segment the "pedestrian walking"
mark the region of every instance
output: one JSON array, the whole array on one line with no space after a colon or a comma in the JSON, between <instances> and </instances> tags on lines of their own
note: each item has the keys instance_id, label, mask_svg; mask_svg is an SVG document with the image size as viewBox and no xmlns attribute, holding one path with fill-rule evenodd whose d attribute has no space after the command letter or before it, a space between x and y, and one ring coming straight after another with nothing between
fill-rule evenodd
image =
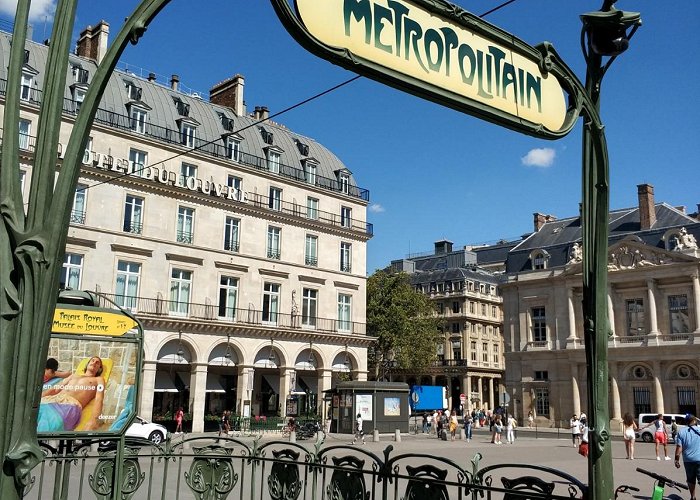
<instances>
[{"instance_id":1,"label":"pedestrian walking","mask_svg":"<svg viewBox=\"0 0 700 500\"><path fill-rule=\"evenodd\" d=\"M456 412L453 412L450 418L449 423L449 428L451 437L451 441L455 441L456 435L456 431L458 427L458 421Z\"/></svg>"},{"instance_id":2,"label":"pedestrian walking","mask_svg":"<svg viewBox=\"0 0 700 500\"><path fill-rule=\"evenodd\" d=\"M365 442L365 438L363 430L363 421L362 417L360 413L358 413L356 418L355 433L354 438L352 442L353 446L360 438L362 441L362 445L366 444Z\"/></svg>"},{"instance_id":3,"label":"pedestrian walking","mask_svg":"<svg viewBox=\"0 0 700 500\"><path fill-rule=\"evenodd\" d=\"M426 413L423 414L422 423L422 431L424 434L428 432L428 414Z\"/></svg>"},{"instance_id":4,"label":"pedestrian walking","mask_svg":"<svg viewBox=\"0 0 700 500\"><path fill-rule=\"evenodd\" d=\"M623 436L625 444L627 459L634 459L634 445L636 437L635 432L638 428L633 416L629 413L626 413L623 418Z\"/></svg>"},{"instance_id":5,"label":"pedestrian walking","mask_svg":"<svg viewBox=\"0 0 700 500\"><path fill-rule=\"evenodd\" d=\"M589 434L589 430L586 419L578 421L581 429L580 442L579 446L578 453L587 458L589 451L589 440L588 438Z\"/></svg>"},{"instance_id":6,"label":"pedestrian walking","mask_svg":"<svg viewBox=\"0 0 700 500\"><path fill-rule=\"evenodd\" d=\"M175 414L176 427L175 432L176 433L182 433L183 431L183 425L182 427L184 416L184 412L182 407L179 407Z\"/></svg>"},{"instance_id":7,"label":"pedestrian walking","mask_svg":"<svg viewBox=\"0 0 700 500\"><path fill-rule=\"evenodd\" d=\"M502 444L501 438L503 430L503 425L499 415L495 417L493 424L493 443L498 445Z\"/></svg>"},{"instance_id":8,"label":"pedestrian walking","mask_svg":"<svg viewBox=\"0 0 700 500\"><path fill-rule=\"evenodd\" d=\"M695 490L697 481L700 481L700 432L697 428L698 421L696 417L692 415L686 415L687 428L680 432L677 437L675 453L675 467L680 469L680 459L682 454L686 478L691 500L696 500Z\"/></svg>"},{"instance_id":9,"label":"pedestrian walking","mask_svg":"<svg viewBox=\"0 0 700 500\"><path fill-rule=\"evenodd\" d=\"M575 413L570 420L570 427L572 434L572 439L573 447L578 448L581 442L581 424L579 419Z\"/></svg>"},{"instance_id":10,"label":"pedestrian walking","mask_svg":"<svg viewBox=\"0 0 700 500\"><path fill-rule=\"evenodd\" d=\"M670 460L667 449L668 433L665 423L663 419L663 415L659 413L656 419L642 429L652 426L654 426L654 436L656 460L661 460L659 453L659 445L663 445L664 456L664 460Z\"/></svg>"},{"instance_id":11,"label":"pedestrian walking","mask_svg":"<svg viewBox=\"0 0 700 500\"><path fill-rule=\"evenodd\" d=\"M472 431L474 423L473 419L471 418L466 418L464 422L465 432L466 442L470 442L472 438Z\"/></svg>"},{"instance_id":12,"label":"pedestrian walking","mask_svg":"<svg viewBox=\"0 0 700 500\"><path fill-rule=\"evenodd\" d=\"M671 416L671 437L675 444L678 433L678 425L677 425L675 417Z\"/></svg>"},{"instance_id":13,"label":"pedestrian walking","mask_svg":"<svg viewBox=\"0 0 700 500\"><path fill-rule=\"evenodd\" d=\"M533 428L534 418L532 411L529 411L528 414L528 428Z\"/></svg>"},{"instance_id":14,"label":"pedestrian walking","mask_svg":"<svg viewBox=\"0 0 700 500\"><path fill-rule=\"evenodd\" d=\"M509 414L507 418L506 425L506 435L508 444L514 444L515 438L516 421L514 417Z\"/></svg>"}]
</instances>

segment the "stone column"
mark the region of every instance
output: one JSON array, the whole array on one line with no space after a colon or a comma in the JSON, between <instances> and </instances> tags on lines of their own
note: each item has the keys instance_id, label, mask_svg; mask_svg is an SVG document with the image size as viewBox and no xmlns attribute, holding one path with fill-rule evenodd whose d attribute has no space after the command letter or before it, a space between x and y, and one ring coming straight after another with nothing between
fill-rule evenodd
<instances>
[{"instance_id":1,"label":"stone column","mask_svg":"<svg viewBox=\"0 0 700 500\"><path fill-rule=\"evenodd\" d=\"M695 333L700 333L700 277L698 273L695 273L692 277L694 302L694 311L696 328L695 329Z\"/></svg>"},{"instance_id":2,"label":"stone column","mask_svg":"<svg viewBox=\"0 0 700 500\"><path fill-rule=\"evenodd\" d=\"M581 406L579 384L579 365L573 361L570 366L571 366L572 390L572 397L573 413L577 415L581 414ZM566 415L562 415L563 418Z\"/></svg>"},{"instance_id":3,"label":"stone column","mask_svg":"<svg viewBox=\"0 0 700 500\"><path fill-rule=\"evenodd\" d=\"M208 365L203 363L194 364L190 379L190 395L192 399L192 406L190 409L192 416L192 433L199 433L204 431L204 418L205 410L206 388Z\"/></svg>"},{"instance_id":4,"label":"stone column","mask_svg":"<svg viewBox=\"0 0 700 500\"><path fill-rule=\"evenodd\" d=\"M483 397L483 382L482 377L479 376L477 379L477 385L478 395L480 403L482 410L485 407Z\"/></svg>"},{"instance_id":5,"label":"stone column","mask_svg":"<svg viewBox=\"0 0 700 500\"><path fill-rule=\"evenodd\" d=\"M574 297L574 293L573 288L569 287L567 288L568 304L568 322L569 334L567 338L568 343L575 343L578 339L576 328L575 312Z\"/></svg>"},{"instance_id":6,"label":"stone column","mask_svg":"<svg viewBox=\"0 0 700 500\"><path fill-rule=\"evenodd\" d=\"M289 393L291 389L290 382L290 378L295 371L292 369L280 368L279 373L279 410L282 417L286 416L286 400Z\"/></svg>"},{"instance_id":7,"label":"stone column","mask_svg":"<svg viewBox=\"0 0 700 500\"><path fill-rule=\"evenodd\" d=\"M471 411L471 400L470 402L471 397L469 389L469 375L464 375L462 379L462 392L466 397L465 405L464 403L463 413L466 414Z\"/></svg>"},{"instance_id":8,"label":"stone column","mask_svg":"<svg viewBox=\"0 0 700 500\"><path fill-rule=\"evenodd\" d=\"M491 377L488 378L489 390L489 407L490 409L494 409L496 407L495 403L494 394L494 379Z\"/></svg>"},{"instance_id":9,"label":"stone column","mask_svg":"<svg viewBox=\"0 0 700 500\"><path fill-rule=\"evenodd\" d=\"M144 361L143 373L141 379L141 395L139 407L139 416L140 416L148 420L152 420L153 405L155 382L157 367L157 361Z\"/></svg>"},{"instance_id":10,"label":"stone column","mask_svg":"<svg viewBox=\"0 0 700 500\"><path fill-rule=\"evenodd\" d=\"M318 404L322 405L322 409L321 416L325 420L322 422L322 426L325 426L326 420L329 418L328 409L324 400L325 393L324 391L332 389L332 370L328 369L321 370L317 370L318 378L318 390L317 388L318 396Z\"/></svg>"},{"instance_id":11,"label":"stone column","mask_svg":"<svg viewBox=\"0 0 700 500\"><path fill-rule=\"evenodd\" d=\"M654 397L654 407L652 410L653 413L665 413L663 393L660 379L661 371L661 362L657 360L653 360L653 368L654 372L653 375Z\"/></svg>"},{"instance_id":12,"label":"stone column","mask_svg":"<svg viewBox=\"0 0 700 500\"><path fill-rule=\"evenodd\" d=\"M661 333L658 330L657 311L656 307L655 290L655 281L652 279L647 279L647 294L648 298L649 310L649 318L650 330L649 335L657 336Z\"/></svg>"},{"instance_id":13,"label":"stone column","mask_svg":"<svg viewBox=\"0 0 700 500\"><path fill-rule=\"evenodd\" d=\"M609 365L609 372L611 383L611 392L610 396L612 404L612 412L611 419L619 422L622 420L620 394L618 385L619 367L617 362L611 362Z\"/></svg>"},{"instance_id":14,"label":"stone column","mask_svg":"<svg viewBox=\"0 0 700 500\"><path fill-rule=\"evenodd\" d=\"M248 400L252 402L253 396L254 368L250 366L240 365L238 366L237 391L238 398L236 411L243 417L244 405L244 401Z\"/></svg>"},{"instance_id":15,"label":"stone column","mask_svg":"<svg viewBox=\"0 0 700 500\"><path fill-rule=\"evenodd\" d=\"M611 285L608 288L607 300L608 316L611 333L611 337L616 338L615 327L615 319L613 297L613 290Z\"/></svg>"}]
</instances>

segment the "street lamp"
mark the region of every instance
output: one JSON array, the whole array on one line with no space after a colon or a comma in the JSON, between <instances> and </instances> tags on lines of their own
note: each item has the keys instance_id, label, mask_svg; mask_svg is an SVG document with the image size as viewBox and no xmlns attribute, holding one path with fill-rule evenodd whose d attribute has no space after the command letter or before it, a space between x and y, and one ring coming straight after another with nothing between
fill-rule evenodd
<instances>
[{"instance_id":1,"label":"street lamp","mask_svg":"<svg viewBox=\"0 0 700 500\"><path fill-rule=\"evenodd\" d=\"M391 369L395 367L396 363L395 358L396 358L396 354L393 348L389 348L383 355L382 353L381 365L382 371L381 380L386 380L388 374L388 381L391 381Z\"/></svg>"},{"instance_id":2,"label":"street lamp","mask_svg":"<svg viewBox=\"0 0 700 500\"><path fill-rule=\"evenodd\" d=\"M586 64L585 88L577 90L577 94L583 101L581 113L584 119L582 156L583 180L582 228L583 254L582 267L584 334L587 376L589 383L588 399L589 415L589 445L588 474L591 499L610 498L614 489L612 467L612 456L608 401L608 337L611 329L607 312L607 253L609 233L608 221L609 207L609 162L603 124L600 118L600 91L602 79L616 57L628 48L630 39L641 24L640 13L620 11L614 8L615 0L605 0L600 11L587 13L580 16L583 24L581 35L581 45ZM604 63L603 57L610 58Z\"/></svg>"}]
</instances>

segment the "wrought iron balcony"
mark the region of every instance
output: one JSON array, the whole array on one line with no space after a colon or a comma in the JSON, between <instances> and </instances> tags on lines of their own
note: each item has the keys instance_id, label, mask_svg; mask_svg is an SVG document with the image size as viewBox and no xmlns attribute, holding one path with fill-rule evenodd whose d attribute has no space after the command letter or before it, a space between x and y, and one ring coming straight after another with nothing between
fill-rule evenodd
<instances>
[{"instance_id":1,"label":"wrought iron balcony","mask_svg":"<svg viewBox=\"0 0 700 500\"><path fill-rule=\"evenodd\" d=\"M281 258L281 253L279 249L268 249L267 252L267 258L276 260L280 260Z\"/></svg>"},{"instance_id":2,"label":"wrought iron balcony","mask_svg":"<svg viewBox=\"0 0 700 500\"><path fill-rule=\"evenodd\" d=\"M344 184L338 178L328 178L316 175L314 185L322 189L345 194L369 202L369 190L357 186ZM97 124L124 131L134 132L134 121L131 117L99 108L93 121ZM155 125L149 122L145 122L142 129L136 133L167 144L181 144L182 137L180 129L172 129ZM209 138L194 138L192 147L199 152L218 159L223 159L231 161L229 148L224 139L221 143L212 143ZM267 158L261 157L238 151L238 163L260 170L269 171ZM280 163L278 175L290 179L308 184L306 173L302 168L298 168ZM63 114L74 116L79 112L80 103L72 99L65 98L63 106ZM28 98L23 100L32 104L41 105L42 95L41 89L29 89L27 94ZM0 97L6 95L7 80L0 78Z\"/></svg>"},{"instance_id":3,"label":"wrought iron balcony","mask_svg":"<svg viewBox=\"0 0 700 500\"><path fill-rule=\"evenodd\" d=\"M283 313L277 312L272 322L270 312L248 308L219 307L219 305L211 303L197 303L167 300L159 297L152 298L128 296L100 293L100 295L118 304L126 304L125 308L129 309L138 316L159 317L165 318L172 317L215 322L223 322L251 326L268 327L273 324L277 327L285 328L312 329L319 332L328 333L338 333L360 335L366 335L366 324L352 321L317 317L304 319L300 314ZM107 306L108 301L104 302L103 306Z\"/></svg>"},{"instance_id":4,"label":"wrought iron balcony","mask_svg":"<svg viewBox=\"0 0 700 500\"><path fill-rule=\"evenodd\" d=\"M177 242L179 243L192 244L193 242L193 233L191 232L179 231L177 233Z\"/></svg>"},{"instance_id":5,"label":"wrought iron balcony","mask_svg":"<svg viewBox=\"0 0 700 500\"><path fill-rule=\"evenodd\" d=\"M311 266L315 267L318 266L318 259L317 257L307 256L305 258L305 263L307 266Z\"/></svg>"},{"instance_id":6,"label":"wrought iron balcony","mask_svg":"<svg viewBox=\"0 0 700 500\"><path fill-rule=\"evenodd\" d=\"M238 241L234 241L226 240L224 243L224 250L230 251L236 253L240 250Z\"/></svg>"},{"instance_id":7,"label":"wrought iron balcony","mask_svg":"<svg viewBox=\"0 0 700 500\"><path fill-rule=\"evenodd\" d=\"M134 234L142 234L143 226L141 222L133 221L124 221L123 231Z\"/></svg>"},{"instance_id":8,"label":"wrought iron balcony","mask_svg":"<svg viewBox=\"0 0 700 500\"><path fill-rule=\"evenodd\" d=\"M72 210L70 216L70 223L74 224L78 224L82 225L85 224L86 215L86 211L80 211Z\"/></svg>"}]
</instances>

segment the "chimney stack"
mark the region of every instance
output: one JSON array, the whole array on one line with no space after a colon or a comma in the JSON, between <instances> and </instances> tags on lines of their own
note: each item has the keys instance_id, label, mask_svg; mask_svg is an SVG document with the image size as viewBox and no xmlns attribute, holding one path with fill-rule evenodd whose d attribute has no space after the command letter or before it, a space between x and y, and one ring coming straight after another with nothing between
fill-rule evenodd
<instances>
[{"instance_id":1,"label":"chimney stack","mask_svg":"<svg viewBox=\"0 0 700 500\"><path fill-rule=\"evenodd\" d=\"M260 109L260 120L267 120L269 117L269 111L267 107L265 106L261 106Z\"/></svg>"},{"instance_id":2,"label":"chimney stack","mask_svg":"<svg viewBox=\"0 0 700 500\"><path fill-rule=\"evenodd\" d=\"M95 27L89 26L81 32L77 43L76 52L78 56L91 59L99 64L106 54L108 42L109 29L109 25L106 21L102 20Z\"/></svg>"},{"instance_id":3,"label":"chimney stack","mask_svg":"<svg viewBox=\"0 0 700 500\"><path fill-rule=\"evenodd\" d=\"M156 80L156 74L152 72L148 74L148 81L151 82L155 82Z\"/></svg>"},{"instance_id":4,"label":"chimney stack","mask_svg":"<svg viewBox=\"0 0 700 500\"><path fill-rule=\"evenodd\" d=\"M174 91L179 91L179 76L174 74L173 74L170 81L171 89Z\"/></svg>"},{"instance_id":5,"label":"chimney stack","mask_svg":"<svg viewBox=\"0 0 700 500\"><path fill-rule=\"evenodd\" d=\"M646 230L651 229L654 225L656 221L654 193L654 189L652 185L648 184L641 184L637 186L638 190L639 213L640 221L640 230Z\"/></svg>"},{"instance_id":6,"label":"chimney stack","mask_svg":"<svg viewBox=\"0 0 700 500\"><path fill-rule=\"evenodd\" d=\"M217 105L231 108L237 116L243 116L246 114L245 103L243 99L244 93L244 77L238 74L233 77L218 83L210 89L210 102Z\"/></svg>"},{"instance_id":7,"label":"chimney stack","mask_svg":"<svg viewBox=\"0 0 700 500\"><path fill-rule=\"evenodd\" d=\"M452 252L453 248L453 242L448 240L435 241L434 245L435 251L435 255L447 254Z\"/></svg>"},{"instance_id":8,"label":"chimney stack","mask_svg":"<svg viewBox=\"0 0 700 500\"><path fill-rule=\"evenodd\" d=\"M540 213L534 213L534 232L538 232L544 225L546 221L546 217L544 214Z\"/></svg>"}]
</instances>

